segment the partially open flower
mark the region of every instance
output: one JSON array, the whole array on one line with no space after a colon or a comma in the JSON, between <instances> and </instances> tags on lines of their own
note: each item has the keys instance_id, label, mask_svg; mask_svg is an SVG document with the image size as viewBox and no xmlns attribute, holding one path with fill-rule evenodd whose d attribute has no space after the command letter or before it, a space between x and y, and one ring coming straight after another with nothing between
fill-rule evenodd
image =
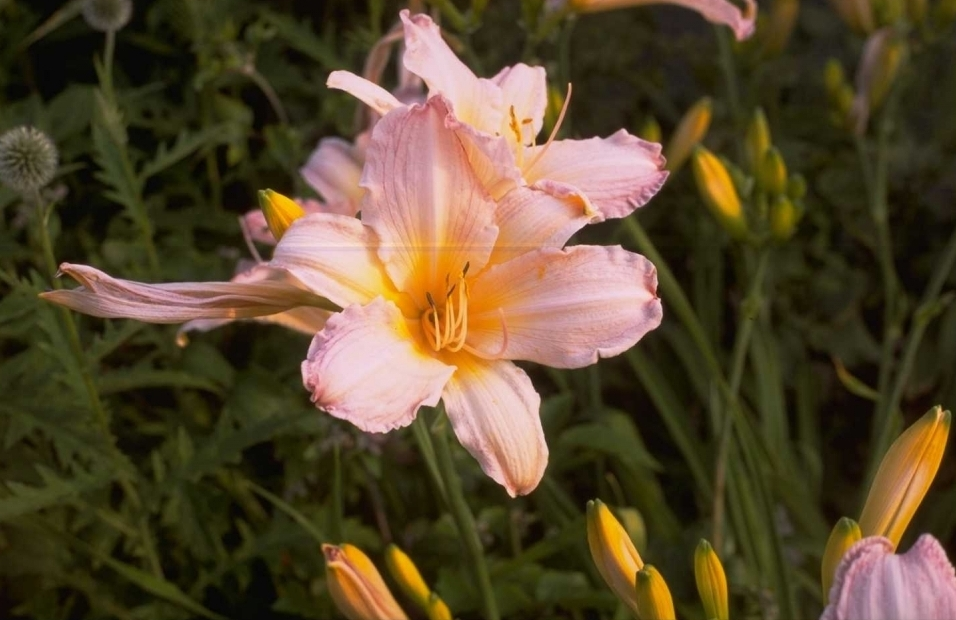
<instances>
[{"instance_id":1,"label":"partially open flower","mask_svg":"<svg viewBox=\"0 0 956 620\"><path fill-rule=\"evenodd\" d=\"M55 174L58 163L58 153L56 147L47 135L34 127L20 126L6 132L0 136L0 182L21 193L33 192L47 185Z\"/></svg>"},{"instance_id":2,"label":"partially open flower","mask_svg":"<svg viewBox=\"0 0 956 620\"><path fill-rule=\"evenodd\" d=\"M353 545L345 544L339 546L324 544L322 548L326 561L326 572L329 591L338 609L350 620L407 620L407 616L399 606L372 562L362 551Z\"/></svg>"}]
</instances>

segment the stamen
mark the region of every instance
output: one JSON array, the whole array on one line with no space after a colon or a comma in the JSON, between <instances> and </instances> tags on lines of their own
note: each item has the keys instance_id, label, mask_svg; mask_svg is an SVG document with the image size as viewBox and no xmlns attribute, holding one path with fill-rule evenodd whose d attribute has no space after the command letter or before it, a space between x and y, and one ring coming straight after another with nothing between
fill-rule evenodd
<instances>
[{"instance_id":1,"label":"stamen","mask_svg":"<svg viewBox=\"0 0 956 620\"><path fill-rule=\"evenodd\" d=\"M527 165L522 168L525 176L531 171L540 160L553 142L562 124L566 114L572 93L572 86L569 82L566 96L558 118L546 143L538 152L534 158Z\"/></svg>"},{"instance_id":2,"label":"stamen","mask_svg":"<svg viewBox=\"0 0 956 620\"><path fill-rule=\"evenodd\" d=\"M430 345L436 352L445 349L451 352L456 352L465 347L468 323L467 319L468 311L468 289L465 278L468 268L467 262L457 282L447 291L443 306L439 308L430 292L426 292L425 296L429 306L422 314L421 319L422 329Z\"/></svg>"}]
</instances>

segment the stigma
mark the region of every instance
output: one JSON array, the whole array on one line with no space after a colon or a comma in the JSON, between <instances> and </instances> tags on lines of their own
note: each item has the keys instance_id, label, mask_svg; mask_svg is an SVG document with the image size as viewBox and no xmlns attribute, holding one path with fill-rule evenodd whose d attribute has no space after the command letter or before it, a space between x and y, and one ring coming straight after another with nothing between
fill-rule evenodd
<instances>
[{"instance_id":1,"label":"stigma","mask_svg":"<svg viewBox=\"0 0 956 620\"><path fill-rule=\"evenodd\" d=\"M446 274L444 295L437 302L429 291L425 294L428 307L422 312L420 320L427 342L435 352L446 350L450 352L456 352L465 348L468 328L468 286L466 280L469 264L467 262L454 283Z\"/></svg>"}]
</instances>

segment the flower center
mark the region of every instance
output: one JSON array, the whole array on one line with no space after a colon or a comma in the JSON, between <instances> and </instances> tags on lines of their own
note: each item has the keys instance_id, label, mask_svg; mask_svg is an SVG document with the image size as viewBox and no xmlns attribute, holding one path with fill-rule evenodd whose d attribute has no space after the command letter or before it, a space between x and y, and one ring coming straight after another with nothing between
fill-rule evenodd
<instances>
[{"instance_id":1,"label":"flower center","mask_svg":"<svg viewBox=\"0 0 956 620\"><path fill-rule=\"evenodd\" d=\"M465 279L469 266L467 262L453 285L447 275L445 281L446 287L443 299L437 302L429 291L425 293L428 307L421 315L420 321L426 338L433 350L437 352L445 349L454 353L465 347L468 325L467 317L468 311L468 289Z\"/></svg>"}]
</instances>

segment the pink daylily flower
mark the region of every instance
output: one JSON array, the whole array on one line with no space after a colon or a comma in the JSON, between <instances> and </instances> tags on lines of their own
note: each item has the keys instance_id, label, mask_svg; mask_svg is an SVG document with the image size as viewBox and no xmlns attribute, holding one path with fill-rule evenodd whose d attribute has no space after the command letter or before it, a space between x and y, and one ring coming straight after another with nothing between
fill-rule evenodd
<instances>
[{"instance_id":1,"label":"pink daylily flower","mask_svg":"<svg viewBox=\"0 0 956 620\"><path fill-rule=\"evenodd\" d=\"M405 29L404 67L424 81L431 97L441 95L450 102L451 112L444 122L459 133L475 171L492 198L498 200L514 188L525 186L548 193L579 208L594 221L625 216L644 204L659 190L667 177L659 145L642 140L621 130L607 138L553 141L554 133L544 145L536 144L536 137L542 128L547 99L546 75L543 67L532 67L521 63L504 69L491 79L478 78L457 57L443 39L439 27L425 14L412 15L405 9L400 15ZM379 86L347 71L334 71L328 78L327 86L348 91L380 114L405 106L402 102Z\"/></svg>"},{"instance_id":2,"label":"pink daylily flower","mask_svg":"<svg viewBox=\"0 0 956 620\"><path fill-rule=\"evenodd\" d=\"M820 620L951 620L956 617L956 573L943 548L933 536L924 533L906 554L893 554L894 544L885 537L867 537L854 544L846 553L840 563L829 596L829 602Z\"/></svg>"},{"instance_id":3,"label":"pink daylily flower","mask_svg":"<svg viewBox=\"0 0 956 620\"><path fill-rule=\"evenodd\" d=\"M655 269L644 257L618 247L563 246L571 235L590 220L578 209L572 209L549 193L520 187L495 203L475 173L459 134L446 126L450 104L439 95L422 105L405 106L384 116L374 130L363 178L362 219L329 213L309 214L295 221L278 242L272 260L260 267L270 275L258 283L143 285L92 280L89 267L64 266L64 272L79 275L84 287L43 294L48 299L97 316L124 316L152 320L268 314L304 305L321 308L324 299L343 309L331 315L314 338L302 367L303 382L316 406L369 432L384 432L411 424L419 409L443 401L454 432L487 474L514 496L530 492L541 481L549 453L539 417L540 398L526 373L510 360L525 360L562 368L582 367L627 350L662 321Z\"/></svg>"}]
</instances>

